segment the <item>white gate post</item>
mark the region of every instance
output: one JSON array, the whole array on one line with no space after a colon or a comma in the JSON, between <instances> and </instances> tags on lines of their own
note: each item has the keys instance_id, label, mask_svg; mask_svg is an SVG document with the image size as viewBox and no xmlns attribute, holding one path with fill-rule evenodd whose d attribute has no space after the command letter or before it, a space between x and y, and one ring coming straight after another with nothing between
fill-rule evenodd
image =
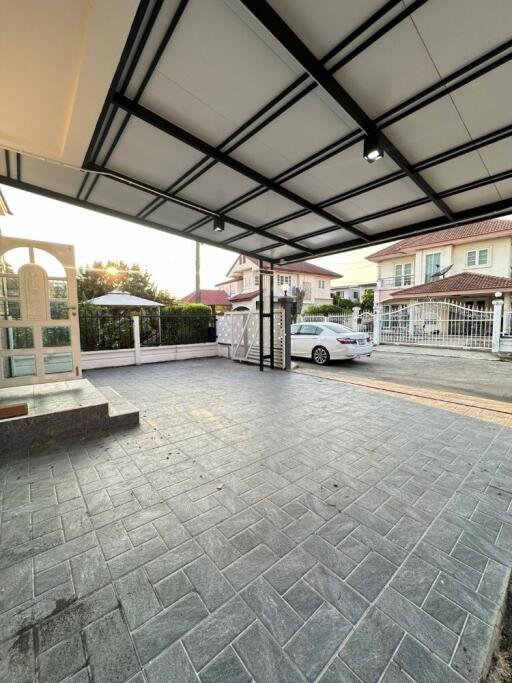
<instances>
[{"instance_id":1,"label":"white gate post","mask_svg":"<svg viewBox=\"0 0 512 683\"><path fill-rule=\"evenodd\" d=\"M492 335L492 345L491 349L493 353L499 353L500 342L501 326L503 306L504 304L502 299L497 298L493 300L493 312Z\"/></svg>"},{"instance_id":2,"label":"white gate post","mask_svg":"<svg viewBox=\"0 0 512 683\"><path fill-rule=\"evenodd\" d=\"M374 306L373 331L373 345L380 345L381 319L381 312L379 303L375 303Z\"/></svg>"},{"instance_id":3,"label":"white gate post","mask_svg":"<svg viewBox=\"0 0 512 683\"><path fill-rule=\"evenodd\" d=\"M140 317L137 315L132 316L133 326L134 349L135 355L135 365L141 365L141 354L140 331Z\"/></svg>"},{"instance_id":4,"label":"white gate post","mask_svg":"<svg viewBox=\"0 0 512 683\"><path fill-rule=\"evenodd\" d=\"M352 327L354 331L358 331L358 320L360 313L360 307L356 306L352 308L352 319L351 321Z\"/></svg>"}]
</instances>

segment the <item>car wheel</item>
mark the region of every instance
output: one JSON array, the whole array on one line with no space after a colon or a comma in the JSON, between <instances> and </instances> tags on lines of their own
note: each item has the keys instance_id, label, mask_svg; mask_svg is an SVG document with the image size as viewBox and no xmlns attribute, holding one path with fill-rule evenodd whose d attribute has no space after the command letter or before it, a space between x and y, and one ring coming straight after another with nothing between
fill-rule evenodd
<instances>
[{"instance_id":1,"label":"car wheel","mask_svg":"<svg viewBox=\"0 0 512 683\"><path fill-rule=\"evenodd\" d=\"M318 346L313 349L312 358L315 364L322 365L327 364L330 358L328 352L323 346Z\"/></svg>"}]
</instances>

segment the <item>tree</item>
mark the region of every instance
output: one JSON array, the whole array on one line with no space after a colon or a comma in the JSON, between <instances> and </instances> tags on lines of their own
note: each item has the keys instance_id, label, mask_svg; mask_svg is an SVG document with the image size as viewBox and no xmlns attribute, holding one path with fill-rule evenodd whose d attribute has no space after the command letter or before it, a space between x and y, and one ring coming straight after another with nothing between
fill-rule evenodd
<instances>
[{"instance_id":1,"label":"tree","mask_svg":"<svg viewBox=\"0 0 512 683\"><path fill-rule=\"evenodd\" d=\"M294 286L292 289L292 296L294 296L296 301L296 311L297 315L300 315L303 305L305 294L305 289L300 287Z\"/></svg>"},{"instance_id":2,"label":"tree","mask_svg":"<svg viewBox=\"0 0 512 683\"><path fill-rule=\"evenodd\" d=\"M361 309L364 311L373 311L374 303L374 290L370 289L365 289L365 290L361 298Z\"/></svg>"},{"instance_id":3,"label":"tree","mask_svg":"<svg viewBox=\"0 0 512 683\"><path fill-rule=\"evenodd\" d=\"M150 273L142 269L140 265L136 263L130 265L122 261L109 260L105 263L101 261L95 261L91 264L78 268L77 280L78 300L83 302L110 292L115 289L128 292L132 295L154 300L158 294L158 289L152 279ZM162 290L168 297L173 298L166 290Z\"/></svg>"},{"instance_id":4,"label":"tree","mask_svg":"<svg viewBox=\"0 0 512 683\"><path fill-rule=\"evenodd\" d=\"M351 311L355 304L352 300L342 297L340 293L336 292L331 295L333 301L333 305L338 309L338 312L347 312Z\"/></svg>"}]
</instances>

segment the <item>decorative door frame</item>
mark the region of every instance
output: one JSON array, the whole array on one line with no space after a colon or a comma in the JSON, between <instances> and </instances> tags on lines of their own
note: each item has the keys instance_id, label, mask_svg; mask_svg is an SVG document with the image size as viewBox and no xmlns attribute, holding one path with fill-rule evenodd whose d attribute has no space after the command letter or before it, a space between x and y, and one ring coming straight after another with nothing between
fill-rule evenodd
<instances>
[{"instance_id":1,"label":"decorative door frame","mask_svg":"<svg viewBox=\"0 0 512 683\"><path fill-rule=\"evenodd\" d=\"M0 236L0 387L20 386L76 379L81 377L80 344L74 246L5 236ZM45 268L35 262L35 249L45 252L57 259L64 271L64 275L55 276L46 272ZM29 260L18 268L16 272L7 272L8 252L18 248L28 248Z\"/></svg>"}]
</instances>

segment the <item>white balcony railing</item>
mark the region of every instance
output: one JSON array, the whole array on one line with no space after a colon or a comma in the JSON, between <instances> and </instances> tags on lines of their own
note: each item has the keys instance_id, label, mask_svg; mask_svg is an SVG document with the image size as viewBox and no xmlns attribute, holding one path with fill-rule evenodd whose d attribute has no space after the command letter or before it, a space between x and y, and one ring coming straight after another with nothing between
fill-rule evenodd
<instances>
[{"instance_id":1,"label":"white balcony railing","mask_svg":"<svg viewBox=\"0 0 512 683\"><path fill-rule=\"evenodd\" d=\"M380 278L377 282L377 289L398 289L413 286L414 284L414 273L406 275L388 277L384 278Z\"/></svg>"}]
</instances>

